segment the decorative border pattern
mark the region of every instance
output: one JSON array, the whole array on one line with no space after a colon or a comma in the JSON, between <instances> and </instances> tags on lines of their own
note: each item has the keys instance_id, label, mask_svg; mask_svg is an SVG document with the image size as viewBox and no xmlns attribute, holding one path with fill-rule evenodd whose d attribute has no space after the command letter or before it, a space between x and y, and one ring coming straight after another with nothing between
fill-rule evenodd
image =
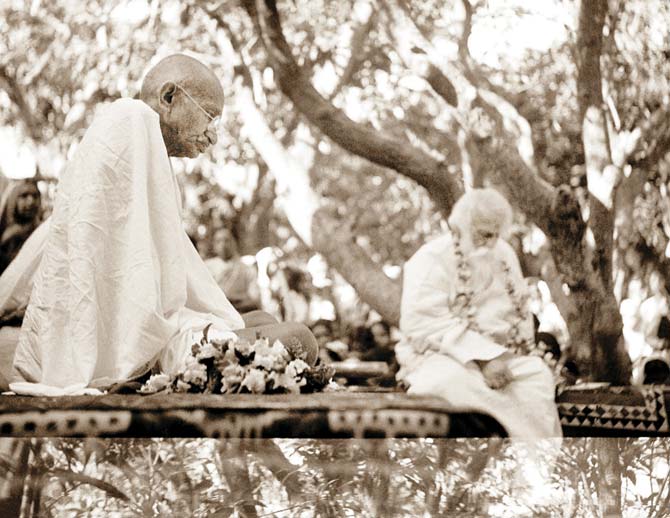
<instances>
[{"instance_id":1,"label":"decorative border pattern","mask_svg":"<svg viewBox=\"0 0 670 518\"><path fill-rule=\"evenodd\" d=\"M606 429L661 433L670 431L667 414L664 391L662 387L649 386L639 389L643 405L621 405L594 403L582 404L570 402L561 402L557 404L562 426L577 427L607 428ZM594 394L593 400L597 400L598 395Z\"/></svg>"}]
</instances>

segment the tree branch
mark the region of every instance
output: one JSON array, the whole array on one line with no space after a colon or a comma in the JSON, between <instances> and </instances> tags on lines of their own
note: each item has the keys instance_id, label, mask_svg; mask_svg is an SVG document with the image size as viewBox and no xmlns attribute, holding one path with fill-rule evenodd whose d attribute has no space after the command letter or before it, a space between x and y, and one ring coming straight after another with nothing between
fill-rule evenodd
<instances>
[{"instance_id":1,"label":"tree branch","mask_svg":"<svg viewBox=\"0 0 670 518\"><path fill-rule=\"evenodd\" d=\"M111 484L102 480L80 473L63 469L53 469L46 475L50 477L55 477L68 482L77 482L93 486L103 491L116 498L126 501L130 500L128 496L120 490Z\"/></svg>"},{"instance_id":2,"label":"tree branch","mask_svg":"<svg viewBox=\"0 0 670 518\"><path fill-rule=\"evenodd\" d=\"M395 41L395 47L404 63L412 72L425 80L431 87L436 94L452 107L457 107L459 102L464 103L467 97L465 89L461 89L461 97L457 92L457 88L442 68L443 65L439 64L441 60L430 55L435 51L420 31L409 14L407 6L400 2L392 3L382 2L382 7L389 21L389 28Z\"/></svg>"},{"instance_id":3,"label":"tree branch","mask_svg":"<svg viewBox=\"0 0 670 518\"><path fill-rule=\"evenodd\" d=\"M512 204L537 224L542 230L547 231L549 224L548 216L555 194L554 189L540 178L534 168L533 151L529 125L510 103L490 90L478 88L455 66L446 66L445 61L409 15L407 6L397 0L393 0L384 8L392 21L391 30L405 29L402 33L395 36L404 61L414 60L413 70L425 73L439 74L443 79L458 90L457 105L462 125L471 131L466 148L472 163L472 169L482 178L486 170L492 172L493 180L507 196ZM472 117L477 108L484 111L494 123L495 139L490 134L483 138L472 138L472 123L464 120ZM420 48L421 54L410 49Z\"/></svg>"},{"instance_id":4,"label":"tree branch","mask_svg":"<svg viewBox=\"0 0 670 518\"><path fill-rule=\"evenodd\" d=\"M597 265L603 285L608 289L612 287L612 261L614 217L613 205L616 187L620 180L621 169L613 165L610 147L610 141L605 113L606 107L603 99L600 60L602 49L602 34L608 7L607 0L582 0L579 13L577 41L578 58L577 67L577 90L586 168L590 207L589 225L592 231L596 245L594 260Z\"/></svg>"},{"instance_id":5,"label":"tree branch","mask_svg":"<svg viewBox=\"0 0 670 518\"><path fill-rule=\"evenodd\" d=\"M342 88L348 84L355 73L360 69L360 65L365 61L366 54L362 52L368 37L370 31L375 24L377 15L376 6L366 1L367 9L360 9L364 13L359 17L355 18L356 20L349 43L350 53L349 59L340 76L337 83L328 97L329 101L335 98Z\"/></svg>"},{"instance_id":6,"label":"tree branch","mask_svg":"<svg viewBox=\"0 0 670 518\"><path fill-rule=\"evenodd\" d=\"M16 104L20 116L23 121L29 136L35 141L40 141L42 137L41 127L39 122L23 93L24 90L10 73L4 65L0 65L0 88L4 89L12 101Z\"/></svg>"},{"instance_id":7,"label":"tree branch","mask_svg":"<svg viewBox=\"0 0 670 518\"><path fill-rule=\"evenodd\" d=\"M400 283L389 278L356 242L350 228L319 207L320 201L310 186L308 170L290 155L271 131L253 100L251 84L244 82L237 89L236 104L242 119L244 132L276 180L278 191L285 195L280 204L297 236L315 251L323 255L329 265L353 286L363 301L369 304L385 319L395 325L399 320L400 296ZM242 59L236 70L236 74L252 79ZM233 37L229 48L240 47ZM225 54L225 41L220 43ZM226 23L221 20L224 28Z\"/></svg>"},{"instance_id":8,"label":"tree branch","mask_svg":"<svg viewBox=\"0 0 670 518\"><path fill-rule=\"evenodd\" d=\"M301 113L327 136L343 148L376 164L394 169L426 188L429 194L445 214L450 213L451 208L462 192L462 186L458 178L450 174L445 163L420 150L371 128L356 123L320 95L314 88L302 69L294 60L290 48L283 35L276 6L274 0L257 0L256 7L262 40L267 51L269 62L275 73L279 87Z\"/></svg>"},{"instance_id":9,"label":"tree branch","mask_svg":"<svg viewBox=\"0 0 670 518\"><path fill-rule=\"evenodd\" d=\"M670 110L666 105L664 108L656 110L651 116L641 131L641 135L637 142L637 145L627 160L628 164L634 169L638 169L642 172L647 173L655 168L660 160L666 156L670 150Z\"/></svg>"}]
</instances>

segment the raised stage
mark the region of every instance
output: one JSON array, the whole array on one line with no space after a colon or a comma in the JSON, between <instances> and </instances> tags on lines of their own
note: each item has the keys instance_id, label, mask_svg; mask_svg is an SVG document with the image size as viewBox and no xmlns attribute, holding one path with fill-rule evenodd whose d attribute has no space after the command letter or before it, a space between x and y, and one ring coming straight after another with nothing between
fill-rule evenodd
<instances>
[{"instance_id":1,"label":"raised stage","mask_svg":"<svg viewBox=\"0 0 670 518\"><path fill-rule=\"evenodd\" d=\"M98 396L44 397L0 396L0 436L196 437L299 438L442 437L480 437L505 434L498 424L486 415L448 413L440 398L411 396L402 392L359 390L303 395L237 395L157 394L148 396L112 394ZM670 436L667 411L670 394L670 387L660 386L634 387L585 386L563 390L556 398L565 436Z\"/></svg>"}]
</instances>

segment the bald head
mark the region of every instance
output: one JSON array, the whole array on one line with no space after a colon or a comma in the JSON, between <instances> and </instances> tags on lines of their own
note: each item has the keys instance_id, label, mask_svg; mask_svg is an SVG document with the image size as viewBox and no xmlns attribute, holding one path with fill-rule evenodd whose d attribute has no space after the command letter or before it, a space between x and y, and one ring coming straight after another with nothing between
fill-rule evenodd
<instances>
[{"instance_id":1,"label":"bald head","mask_svg":"<svg viewBox=\"0 0 670 518\"><path fill-rule=\"evenodd\" d=\"M163 59L150 69L144 79L140 94L141 99L159 114L162 134L169 156L195 157L211 145L217 143L216 131L208 125L222 113L224 98L223 89L215 73L198 60L182 54L175 54Z\"/></svg>"},{"instance_id":2,"label":"bald head","mask_svg":"<svg viewBox=\"0 0 670 518\"><path fill-rule=\"evenodd\" d=\"M182 54L174 54L163 59L150 69L143 81L140 96L143 101L151 105L153 100L160 94L161 87L167 82L174 82L189 90L189 93L202 94L214 94L223 98L223 90L217 77L212 70L198 60Z\"/></svg>"}]
</instances>

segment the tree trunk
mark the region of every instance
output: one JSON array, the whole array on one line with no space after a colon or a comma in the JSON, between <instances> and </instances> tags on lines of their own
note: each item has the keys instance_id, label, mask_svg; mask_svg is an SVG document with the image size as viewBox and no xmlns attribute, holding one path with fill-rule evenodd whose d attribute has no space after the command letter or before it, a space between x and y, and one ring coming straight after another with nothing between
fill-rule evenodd
<instances>
[{"instance_id":1,"label":"tree trunk","mask_svg":"<svg viewBox=\"0 0 670 518\"><path fill-rule=\"evenodd\" d=\"M2 456L3 464L2 468L5 473L0 486L0 516L19 516L21 511L21 505L24 498L24 492L29 471L29 462L31 451L30 439L15 439L7 438L2 441L2 448L0 448L0 455Z\"/></svg>"},{"instance_id":2,"label":"tree trunk","mask_svg":"<svg viewBox=\"0 0 670 518\"><path fill-rule=\"evenodd\" d=\"M325 210L319 208L319 200L310 185L309 173L301 163L291 157L274 136L252 99L250 91L237 91L238 106L246 128L246 134L260 155L266 163L277 182L278 191L283 198L282 207L291 225L301 239L316 252L324 256L328 264L353 286L363 301L372 306L387 322L397 325L399 318L401 287L399 283L390 279L356 242L354 237L347 225L328 215Z\"/></svg>"},{"instance_id":3,"label":"tree trunk","mask_svg":"<svg viewBox=\"0 0 670 518\"><path fill-rule=\"evenodd\" d=\"M620 458L620 450L621 438L591 438L594 442L597 457L598 457L597 491L601 514L604 518L609 517L617 517L622 516L621 497L621 481L622 468Z\"/></svg>"},{"instance_id":4,"label":"tree trunk","mask_svg":"<svg viewBox=\"0 0 670 518\"><path fill-rule=\"evenodd\" d=\"M386 320L395 326L399 321L399 315L401 288L400 283L389 278L356 242L350 228L339 219L330 215L320 207L321 202L310 186L309 167L295 159L285 148L269 127L253 98L251 78L243 62L237 69L239 79L236 84L236 106L243 124L243 133L249 140L265 163L276 182L279 204L296 234L305 244L324 257L329 266L337 271L348 282L352 285L362 300L375 309ZM229 53L229 59L239 59L239 45L232 35L227 34L229 40L219 42L223 54ZM227 33L229 29L217 13L209 13Z\"/></svg>"},{"instance_id":5,"label":"tree trunk","mask_svg":"<svg viewBox=\"0 0 670 518\"><path fill-rule=\"evenodd\" d=\"M594 379L622 383L630 382L631 366L622 337L623 324L613 289L613 242L616 190L620 180L621 170L613 164L610 148L610 142L602 93L602 82L600 70L600 58L602 50L602 35L608 8L607 0L582 0L579 11L577 43L578 60L577 67L577 88L582 130L589 198L589 228L592 233L592 239L582 243L583 268L587 274L586 281L577 295L577 309L589 316L580 323L586 327L591 320L591 334L587 327L577 344L581 349L578 355L583 358L590 355L591 375Z\"/></svg>"}]
</instances>

